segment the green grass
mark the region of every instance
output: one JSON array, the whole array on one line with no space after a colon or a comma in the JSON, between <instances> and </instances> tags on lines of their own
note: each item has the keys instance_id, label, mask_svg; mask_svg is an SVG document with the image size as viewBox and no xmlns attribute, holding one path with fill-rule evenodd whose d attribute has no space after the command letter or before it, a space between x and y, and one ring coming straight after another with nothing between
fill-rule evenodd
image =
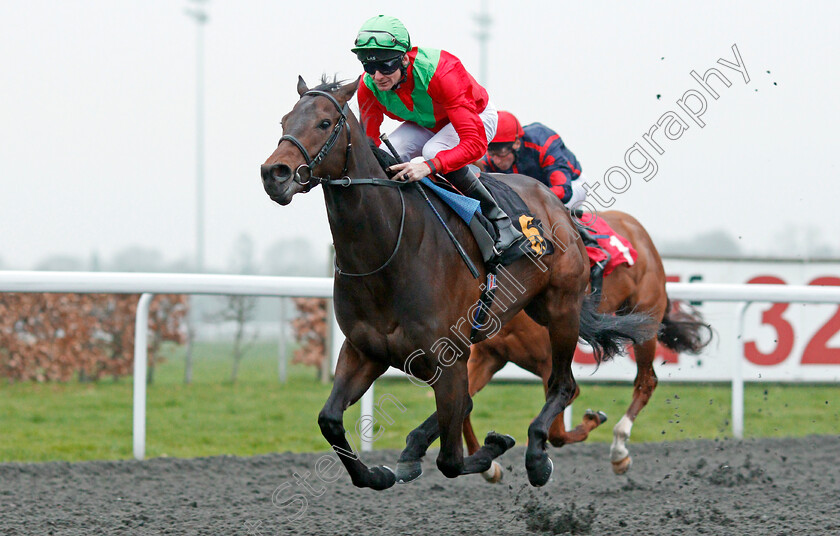
<instances>
[{"instance_id":1,"label":"green grass","mask_svg":"<svg viewBox=\"0 0 840 536\"><path fill-rule=\"evenodd\" d=\"M173 349L167 362L157 368L154 385L148 388L146 456L190 457L229 454L244 456L271 452L327 450L315 420L331 389L317 381L313 367L291 366L287 384L277 382L276 346L266 344L256 347L242 362L238 383L228 382L231 364L229 345L199 345L196 353L193 384L183 385L183 349ZM130 377L91 384L14 384L0 383L0 462L61 460L124 459L132 456L132 382ZM837 385L748 384L745 395L745 436L802 436L810 434L835 434L840 427L840 400ZM729 384L692 384L662 383L638 420L631 439L635 442L724 437L731 436ZM476 396L472 422L480 439L490 428L513 436L524 445L528 423L538 412L543 402L541 385L535 383L494 382ZM375 448L402 448L406 434L434 410L433 392L404 380L389 379L377 381L375 399L389 392L406 408L404 414L389 404L384 405L394 423L379 419L382 431ZM633 391L629 384L582 384L582 394L574 406L576 424L587 406L606 411L611 421L594 431L589 441L611 441L611 430L628 405ZM345 427L353 430L359 415L358 404L345 414Z\"/></svg>"}]
</instances>

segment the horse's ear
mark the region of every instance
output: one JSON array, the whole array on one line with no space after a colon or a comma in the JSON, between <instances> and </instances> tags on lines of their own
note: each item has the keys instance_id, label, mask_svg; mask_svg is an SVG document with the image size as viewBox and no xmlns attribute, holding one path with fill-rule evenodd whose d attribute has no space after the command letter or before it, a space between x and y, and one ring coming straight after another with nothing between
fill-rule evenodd
<instances>
[{"instance_id":1,"label":"horse's ear","mask_svg":"<svg viewBox=\"0 0 840 536\"><path fill-rule=\"evenodd\" d=\"M340 87L337 91L336 97L341 101L345 103L351 99L357 90L361 79L361 75L353 82Z\"/></svg>"},{"instance_id":2,"label":"horse's ear","mask_svg":"<svg viewBox=\"0 0 840 536\"><path fill-rule=\"evenodd\" d=\"M303 96L308 90L308 88L303 78L299 75L297 86L297 91L299 94L299 96Z\"/></svg>"}]
</instances>

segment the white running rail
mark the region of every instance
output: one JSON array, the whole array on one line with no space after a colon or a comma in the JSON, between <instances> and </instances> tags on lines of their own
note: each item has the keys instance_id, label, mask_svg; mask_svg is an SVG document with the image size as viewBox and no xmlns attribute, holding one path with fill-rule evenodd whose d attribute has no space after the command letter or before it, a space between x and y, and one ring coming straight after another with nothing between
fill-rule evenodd
<instances>
[{"instance_id":1,"label":"white running rail","mask_svg":"<svg viewBox=\"0 0 840 536\"><path fill-rule=\"evenodd\" d=\"M0 271L0 292L120 293L141 295L137 310L134 369L133 451L135 459L142 460L145 454L146 364L146 330L149 304L153 294L191 294L319 297L332 298L333 282L332 278L298 277L238 276L234 275L69 272ZM840 304L840 287L791 285L667 283L668 296L674 300L740 302L739 333L743 333L744 317L749 305L756 302ZM743 388L742 359L734 359L732 363L732 416L733 436L743 438ZM372 386L362 399L363 414L372 420L373 392ZM362 450L370 450L373 444L362 437ZM333 318L334 340L340 340L336 323ZM337 353L340 345L333 344L333 352Z\"/></svg>"},{"instance_id":2,"label":"white running rail","mask_svg":"<svg viewBox=\"0 0 840 536\"><path fill-rule=\"evenodd\" d=\"M136 323L133 378L133 454L136 459L142 460L145 455L146 407L147 331L149 307L153 294L249 295L287 297L313 297L332 298L333 282L332 278L244 276L231 275L82 272L48 272L0 271L0 292L37 292L141 294L136 314Z\"/></svg>"}]
</instances>

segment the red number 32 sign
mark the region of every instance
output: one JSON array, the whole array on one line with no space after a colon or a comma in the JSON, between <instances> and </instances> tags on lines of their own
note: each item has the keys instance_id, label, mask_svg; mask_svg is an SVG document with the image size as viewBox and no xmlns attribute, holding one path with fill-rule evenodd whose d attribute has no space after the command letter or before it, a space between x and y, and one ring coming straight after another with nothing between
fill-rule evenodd
<instances>
[{"instance_id":1,"label":"red number 32 sign","mask_svg":"<svg viewBox=\"0 0 840 536\"><path fill-rule=\"evenodd\" d=\"M759 350L754 341L745 341L744 346L744 356L751 362L757 365L766 366L778 365L788 358L794 346L794 327L782 316L790 304L777 303L761 313L761 323L772 327L776 331L775 346L771 351L765 353ZM832 348L827 346L828 341L840 330L840 306L834 315L825 322L810 340L803 351L801 363L817 365L835 365L840 364L840 348ZM760 276L747 281L753 284L786 284L783 280L774 276ZM808 285L823 285L840 286L840 277L820 277L811 281Z\"/></svg>"}]
</instances>

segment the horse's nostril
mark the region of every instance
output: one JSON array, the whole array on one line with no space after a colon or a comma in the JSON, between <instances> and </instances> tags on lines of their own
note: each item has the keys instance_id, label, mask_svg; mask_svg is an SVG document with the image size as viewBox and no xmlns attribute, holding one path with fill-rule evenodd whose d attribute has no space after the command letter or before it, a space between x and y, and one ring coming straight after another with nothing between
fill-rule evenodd
<instances>
[{"instance_id":1,"label":"horse's nostril","mask_svg":"<svg viewBox=\"0 0 840 536\"><path fill-rule=\"evenodd\" d=\"M262 166L262 174L263 180L267 182L272 181L277 181L282 182L288 180L291 176L292 172L290 167L284 164L275 164L270 166Z\"/></svg>"},{"instance_id":2,"label":"horse's nostril","mask_svg":"<svg viewBox=\"0 0 840 536\"><path fill-rule=\"evenodd\" d=\"M272 167L272 177L276 180L282 182L287 180L291 177L292 171L290 167L284 164L278 164Z\"/></svg>"}]
</instances>

